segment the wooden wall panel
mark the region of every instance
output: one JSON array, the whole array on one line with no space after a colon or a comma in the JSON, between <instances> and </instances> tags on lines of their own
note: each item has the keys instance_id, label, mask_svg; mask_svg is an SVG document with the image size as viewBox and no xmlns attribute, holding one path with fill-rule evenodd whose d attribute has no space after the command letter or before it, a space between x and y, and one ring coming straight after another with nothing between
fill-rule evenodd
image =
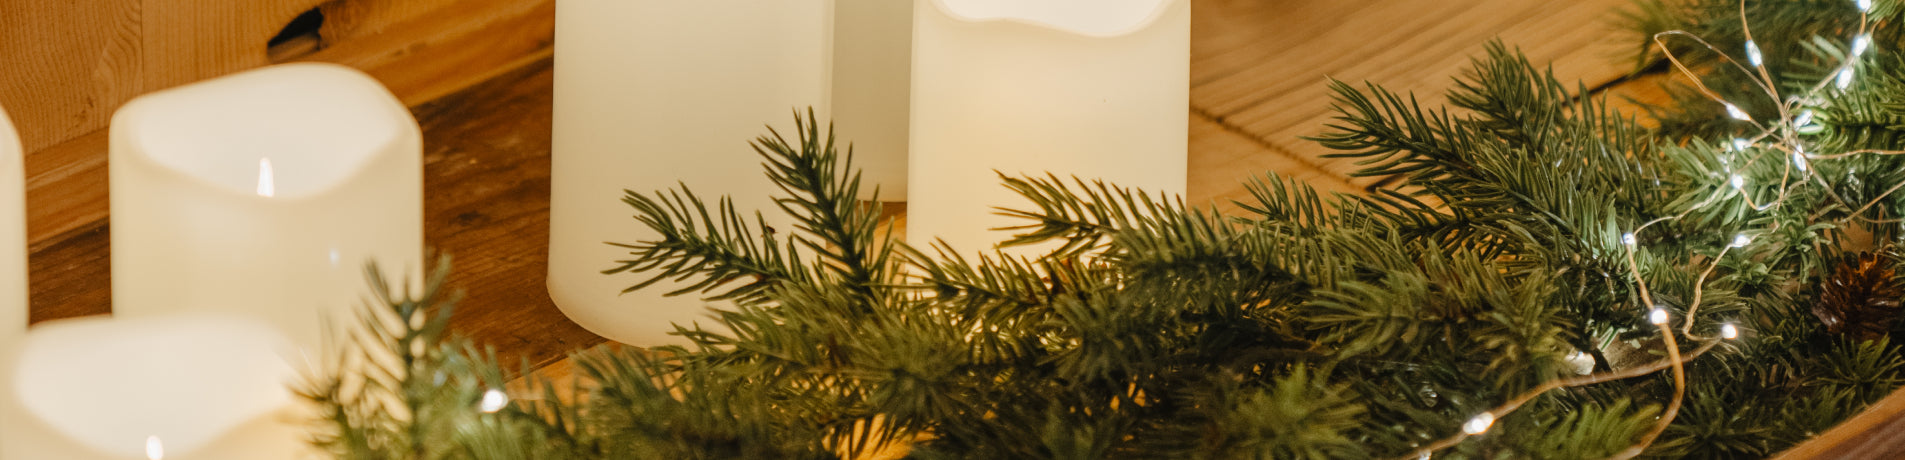
<instances>
[{"instance_id":1,"label":"wooden wall panel","mask_svg":"<svg viewBox=\"0 0 1905 460\"><path fill-rule=\"evenodd\" d=\"M267 42L300 13L315 7L324 0L144 0L142 30L144 91L154 91L269 64L266 54Z\"/></svg>"},{"instance_id":2,"label":"wooden wall panel","mask_svg":"<svg viewBox=\"0 0 1905 460\"><path fill-rule=\"evenodd\" d=\"M144 91L142 72L142 0L5 0L0 2L0 106L4 106L21 136L25 149L30 152L103 128L118 105Z\"/></svg>"}]
</instances>

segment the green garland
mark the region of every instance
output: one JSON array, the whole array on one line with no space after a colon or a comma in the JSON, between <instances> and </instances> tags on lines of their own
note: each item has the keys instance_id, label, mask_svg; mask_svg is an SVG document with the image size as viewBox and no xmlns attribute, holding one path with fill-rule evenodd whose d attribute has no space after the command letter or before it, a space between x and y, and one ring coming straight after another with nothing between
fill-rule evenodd
<instances>
[{"instance_id":1,"label":"green garland","mask_svg":"<svg viewBox=\"0 0 1905 460\"><path fill-rule=\"evenodd\" d=\"M1029 203L1008 213L1026 222L1005 245L1057 242L1060 248L1038 258L971 254L979 248L908 247L881 230L878 211L859 202L859 176L810 114L796 118L793 140L775 132L754 142L795 231L769 232L762 217L682 188L624 199L660 237L635 243L613 272L639 273L635 288L682 276L699 282L676 293L719 300L714 329L679 328L693 345L652 350L596 349L575 356L583 383L564 389L539 380L498 406L503 374L488 353L446 333L452 300L443 296L441 270L418 298L385 293L334 373L304 391L326 411L317 443L342 459L860 458L901 445L909 458L1732 458L1768 456L1822 432L1894 389L1905 377L1905 360L1890 339L1898 292L1891 259L1855 254L1882 250L1898 237L1905 198L1887 190L1905 179L1905 108L1905 62L1898 57L1897 5L1882 3L1864 14L1852 0L1658 3L1630 16L1650 39L1642 67L1670 70L1670 54L1702 79L1717 100L1688 86L1651 129L1495 44L1449 92L1450 109L1425 108L1380 86L1333 83L1339 116L1320 142L1361 164L1358 176L1399 176L1397 191L1323 197L1303 183L1272 175L1252 183L1240 217L1113 185L1054 176L1000 178ZM1743 50L1742 10L1771 82L1740 76L1712 50ZM1844 90L1832 85L1860 29L1872 37ZM1830 313L1887 326L1827 326ZM1766 101L1761 82L1794 98ZM1754 121L1728 121L1723 100Z\"/></svg>"}]
</instances>

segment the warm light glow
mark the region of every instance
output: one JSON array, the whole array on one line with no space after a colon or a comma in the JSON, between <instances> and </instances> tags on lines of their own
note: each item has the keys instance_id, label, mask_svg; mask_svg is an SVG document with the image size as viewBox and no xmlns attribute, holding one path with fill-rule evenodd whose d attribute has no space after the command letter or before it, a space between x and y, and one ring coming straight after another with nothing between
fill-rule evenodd
<instances>
[{"instance_id":1,"label":"warm light glow","mask_svg":"<svg viewBox=\"0 0 1905 460\"><path fill-rule=\"evenodd\" d=\"M496 413L506 406L508 399L506 395L500 390L496 389L489 389L484 394L480 402L479 408L482 412L489 413Z\"/></svg>"},{"instance_id":2,"label":"warm light glow","mask_svg":"<svg viewBox=\"0 0 1905 460\"><path fill-rule=\"evenodd\" d=\"M1464 432L1470 435L1478 435L1487 431L1495 420L1495 416L1489 412L1483 412L1468 420L1463 426Z\"/></svg>"},{"instance_id":3,"label":"warm light glow","mask_svg":"<svg viewBox=\"0 0 1905 460\"><path fill-rule=\"evenodd\" d=\"M1648 319L1650 323L1657 325L1666 324L1669 318L1669 314L1664 309L1656 308L1649 313Z\"/></svg>"},{"instance_id":4,"label":"warm light glow","mask_svg":"<svg viewBox=\"0 0 1905 460\"><path fill-rule=\"evenodd\" d=\"M146 455L149 460L162 460L164 457L163 447L160 438L156 436L149 436L146 440Z\"/></svg>"},{"instance_id":5,"label":"warm light glow","mask_svg":"<svg viewBox=\"0 0 1905 460\"><path fill-rule=\"evenodd\" d=\"M1720 332L1721 337L1725 339L1733 339L1738 338L1739 332L1736 326L1730 323L1722 325Z\"/></svg>"},{"instance_id":6,"label":"warm light glow","mask_svg":"<svg viewBox=\"0 0 1905 460\"><path fill-rule=\"evenodd\" d=\"M1746 121L1751 121L1752 119L1750 115L1734 104L1728 103L1724 103L1724 106L1729 116L1736 119Z\"/></svg>"},{"instance_id":7,"label":"warm light glow","mask_svg":"<svg viewBox=\"0 0 1905 460\"><path fill-rule=\"evenodd\" d=\"M1750 64L1756 67L1763 66L1763 56L1760 49L1753 40L1746 40L1745 45L1746 53Z\"/></svg>"},{"instance_id":8,"label":"warm light glow","mask_svg":"<svg viewBox=\"0 0 1905 460\"><path fill-rule=\"evenodd\" d=\"M257 194L262 197L272 197L275 195L274 172L269 158L261 158L259 161L259 176L257 186Z\"/></svg>"},{"instance_id":9,"label":"warm light glow","mask_svg":"<svg viewBox=\"0 0 1905 460\"><path fill-rule=\"evenodd\" d=\"M1745 234L1741 233L1736 235L1730 244L1731 247L1736 248L1741 248L1746 246L1751 243L1751 238Z\"/></svg>"}]
</instances>

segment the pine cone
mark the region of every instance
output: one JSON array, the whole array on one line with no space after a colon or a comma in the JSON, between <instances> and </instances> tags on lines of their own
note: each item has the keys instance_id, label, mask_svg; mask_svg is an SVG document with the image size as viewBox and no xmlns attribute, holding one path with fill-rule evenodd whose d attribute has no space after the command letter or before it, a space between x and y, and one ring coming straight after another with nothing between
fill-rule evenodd
<instances>
[{"instance_id":1,"label":"pine cone","mask_svg":"<svg viewBox=\"0 0 1905 460\"><path fill-rule=\"evenodd\" d=\"M1828 333L1848 335L1858 340L1873 340L1886 336L1899 312L1903 291L1893 282L1894 264L1892 258L1884 255L1862 252L1858 256L1844 259L1835 268L1831 276L1824 280L1819 299L1811 310L1827 327Z\"/></svg>"}]
</instances>

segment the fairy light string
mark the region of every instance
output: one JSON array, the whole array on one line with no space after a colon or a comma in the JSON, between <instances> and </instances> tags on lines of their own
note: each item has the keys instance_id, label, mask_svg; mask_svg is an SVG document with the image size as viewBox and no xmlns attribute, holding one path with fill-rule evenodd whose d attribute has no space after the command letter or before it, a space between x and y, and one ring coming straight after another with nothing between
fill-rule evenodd
<instances>
[{"instance_id":1,"label":"fairy light string","mask_svg":"<svg viewBox=\"0 0 1905 460\"><path fill-rule=\"evenodd\" d=\"M1740 327L1731 322L1722 322L1712 337L1696 335L1693 330L1703 299L1704 284L1730 251L1750 247L1754 238L1747 232L1738 233L1714 255L1692 286L1692 299L1680 321L1679 333L1699 345L1683 355L1675 336L1671 311L1657 304L1636 259L1643 233L1654 225L1683 218L1695 211L1738 193L1744 205L1759 212L1774 209L1785 203L1794 188L1814 181L1839 205L1851 210L1847 219L1876 223L1896 223L1905 219L1874 220L1863 216L1870 208L1905 186L1903 181L1854 209L1817 172L1817 162L1866 155L1905 155L1905 150L1864 149L1832 154L1809 153L1800 136L1820 132L1824 127L1813 124L1814 112L1806 106L1812 98L1782 98L1765 63L1765 55L1753 38L1744 0L1739 4L1746 66L1701 37L1679 30L1656 33L1652 39L1675 70L1690 79L1696 91L1721 105L1726 116L1754 126L1758 133L1733 139L1726 146L1730 155L1719 156L1727 186L1718 187L1707 198L1674 215L1653 219L1620 236L1627 267L1636 287L1646 319L1658 329L1667 357L1645 365L1547 381L1501 404L1469 417L1456 433L1406 453L1397 460L1429 459L1435 452L1458 445L1469 437L1485 434L1500 419L1548 391L1649 375L1670 369L1675 390L1657 422L1635 443L1612 457L1626 460L1641 455L1675 419L1685 397L1687 385L1684 364L1705 354L1720 343L1741 337ZM1774 103L1777 119L1764 123L1713 90L1666 45L1666 38L1686 38L1718 55L1721 63L1748 74L1752 82ZM1841 64L1805 94L1818 94L1829 86L1843 92L1856 82L1858 61L1871 48L1871 0L1853 0L1860 12L1860 25ZM1756 203L1746 173L1754 163L1774 151L1785 158L1774 198L1764 203ZM1833 208L1829 206L1810 217L1817 219ZM1771 232L1778 229L1777 221L1762 231Z\"/></svg>"}]
</instances>

